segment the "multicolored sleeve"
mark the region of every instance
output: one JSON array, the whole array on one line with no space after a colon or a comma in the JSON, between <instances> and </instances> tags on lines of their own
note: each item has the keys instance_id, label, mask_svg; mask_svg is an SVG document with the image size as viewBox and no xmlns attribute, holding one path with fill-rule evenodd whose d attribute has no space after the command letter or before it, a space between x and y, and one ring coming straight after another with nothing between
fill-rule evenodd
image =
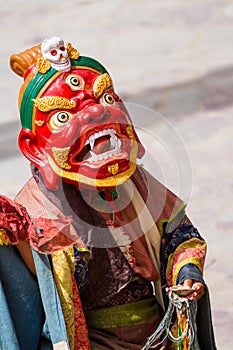
<instances>
[{"instance_id":1,"label":"multicolored sleeve","mask_svg":"<svg viewBox=\"0 0 233 350\"><path fill-rule=\"evenodd\" d=\"M178 226L171 232L165 232L162 238L164 250L163 250L165 266L165 271L166 281L168 286L176 285L178 283L182 283L186 279L193 278L198 280L202 280L203 269L206 253L206 242L201 236L196 228L192 224L186 216L185 216Z\"/></svg>"}]
</instances>

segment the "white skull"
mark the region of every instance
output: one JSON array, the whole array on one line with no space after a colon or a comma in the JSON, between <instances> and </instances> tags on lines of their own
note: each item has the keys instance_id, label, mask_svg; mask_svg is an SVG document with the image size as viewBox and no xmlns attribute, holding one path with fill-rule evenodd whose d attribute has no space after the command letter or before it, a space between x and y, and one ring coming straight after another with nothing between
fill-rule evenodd
<instances>
[{"instance_id":1,"label":"white skull","mask_svg":"<svg viewBox=\"0 0 233 350\"><path fill-rule=\"evenodd\" d=\"M71 65L67 50L64 43L64 40L59 37L52 36L54 37L51 37L47 38L42 42L41 47L42 54L44 59L49 61L50 62L52 67L59 71L66 72L67 72L71 69Z\"/></svg>"}]
</instances>

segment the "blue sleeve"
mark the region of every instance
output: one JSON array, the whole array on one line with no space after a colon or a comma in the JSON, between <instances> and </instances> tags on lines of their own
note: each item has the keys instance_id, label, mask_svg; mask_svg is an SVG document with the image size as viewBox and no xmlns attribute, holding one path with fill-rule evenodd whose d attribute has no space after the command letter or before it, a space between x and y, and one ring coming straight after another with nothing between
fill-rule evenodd
<instances>
[{"instance_id":1,"label":"blue sleeve","mask_svg":"<svg viewBox=\"0 0 233 350\"><path fill-rule=\"evenodd\" d=\"M191 263L187 263L189 264L184 265L179 272L177 279L177 284L181 284L187 279L193 279L199 282L201 282L205 284L204 280L203 280L201 271L199 270L197 266Z\"/></svg>"},{"instance_id":2,"label":"blue sleeve","mask_svg":"<svg viewBox=\"0 0 233 350\"><path fill-rule=\"evenodd\" d=\"M6 317L4 321L8 320L9 327L3 335L1 327L0 344L0 348L2 349L1 344L4 343L4 349L22 349L27 350L38 349L44 318L44 313L37 282L35 278L27 268L14 247L4 245L0 247L0 265L1 287L1 301L4 308L4 315L1 315L0 319ZM14 344L12 347L10 343L14 337ZM10 326L14 324L14 328Z\"/></svg>"}]
</instances>

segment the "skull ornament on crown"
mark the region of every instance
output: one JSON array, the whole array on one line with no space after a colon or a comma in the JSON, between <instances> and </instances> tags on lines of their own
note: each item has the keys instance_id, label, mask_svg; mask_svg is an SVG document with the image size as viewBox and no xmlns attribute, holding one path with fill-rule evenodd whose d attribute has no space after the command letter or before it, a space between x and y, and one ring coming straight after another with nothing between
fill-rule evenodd
<instances>
[{"instance_id":1,"label":"skull ornament on crown","mask_svg":"<svg viewBox=\"0 0 233 350\"><path fill-rule=\"evenodd\" d=\"M70 70L71 69L71 65L69 56L67 50L65 46L64 40L59 37L57 37L53 36L53 37L48 38L43 41L41 47L42 54L45 60L48 60L51 64L52 67L60 71L66 72Z\"/></svg>"},{"instance_id":2,"label":"skull ornament on crown","mask_svg":"<svg viewBox=\"0 0 233 350\"><path fill-rule=\"evenodd\" d=\"M136 159L143 157L144 149L137 136L126 108L119 96L115 93L111 77L105 68L93 58L79 55L78 51L69 43L64 44L63 39L56 37L46 39L43 43L17 55L12 55L10 61L12 69L18 74L25 77L19 95L20 116L22 127L18 140L20 149L26 158L38 168L47 187L56 190L61 180L72 184L78 187L82 186L95 189L113 188L127 180L134 172L136 168Z\"/></svg>"}]
</instances>

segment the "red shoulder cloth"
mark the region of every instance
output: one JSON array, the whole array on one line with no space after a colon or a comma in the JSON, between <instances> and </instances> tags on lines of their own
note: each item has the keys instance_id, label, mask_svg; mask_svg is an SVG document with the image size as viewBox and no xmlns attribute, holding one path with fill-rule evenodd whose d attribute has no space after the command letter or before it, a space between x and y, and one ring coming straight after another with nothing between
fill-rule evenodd
<instances>
[{"instance_id":1,"label":"red shoulder cloth","mask_svg":"<svg viewBox=\"0 0 233 350\"><path fill-rule=\"evenodd\" d=\"M72 221L72 217L66 217L57 219L41 218L30 218L25 207L5 196L0 195L0 228L3 228L10 244L14 245L21 241L29 242L33 248L41 253L48 254L54 251L65 248L74 243L69 234L70 228Z\"/></svg>"}]
</instances>

